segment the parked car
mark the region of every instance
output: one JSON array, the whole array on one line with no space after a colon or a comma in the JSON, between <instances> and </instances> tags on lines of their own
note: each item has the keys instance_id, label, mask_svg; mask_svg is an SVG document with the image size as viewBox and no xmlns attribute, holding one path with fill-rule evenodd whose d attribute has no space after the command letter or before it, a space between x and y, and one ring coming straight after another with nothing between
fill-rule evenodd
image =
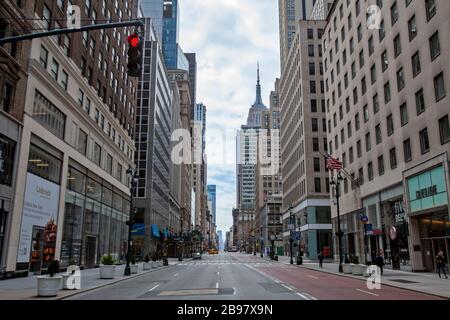
<instances>
[{"instance_id":1,"label":"parked car","mask_svg":"<svg viewBox=\"0 0 450 320\"><path fill-rule=\"evenodd\" d=\"M216 249L209 249L208 253L211 254L218 254L218 250Z\"/></svg>"},{"instance_id":2,"label":"parked car","mask_svg":"<svg viewBox=\"0 0 450 320\"><path fill-rule=\"evenodd\" d=\"M195 252L193 256L194 261L196 259L201 259L201 253L199 252Z\"/></svg>"},{"instance_id":3,"label":"parked car","mask_svg":"<svg viewBox=\"0 0 450 320\"><path fill-rule=\"evenodd\" d=\"M233 246L229 248L228 251L229 252L237 252L237 248L234 246Z\"/></svg>"}]
</instances>

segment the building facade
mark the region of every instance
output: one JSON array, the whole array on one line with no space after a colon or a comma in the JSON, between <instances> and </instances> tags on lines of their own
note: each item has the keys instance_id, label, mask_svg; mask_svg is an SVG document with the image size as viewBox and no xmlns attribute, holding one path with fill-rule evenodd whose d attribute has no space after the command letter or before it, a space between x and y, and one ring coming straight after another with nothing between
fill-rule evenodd
<instances>
[{"instance_id":1,"label":"building facade","mask_svg":"<svg viewBox=\"0 0 450 320\"><path fill-rule=\"evenodd\" d=\"M171 89L164 62L161 46L155 35L151 19L147 18L145 22L145 33L143 65L143 73L139 80L138 95L138 105L136 121L136 133L135 138L136 148L135 161L138 177L135 195L135 204L137 211L135 218L136 224L145 228L143 243L139 244L139 239L135 239L136 254L141 257L158 250L164 237L170 235L179 224L169 219L170 196L171 145L173 95Z\"/></svg>"},{"instance_id":2,"label":"building facade","mask_svg":"<svg viewBox=\"0 0 450 320\"><path fill-rule=\"evenodd\" d=\"M330 153L344 163L347 178L343 182L341 205L344 254L358 256L360 262L372 261L372 252L384 250L386 261L395 268L405 267L416 271L435 270L435 257L440 249L447 257L450 253L448 195L449 180L448 159L450 136L448 114L448 93L450 89L450 71L446 58L450 48L450 41L446 34L450 27L448 17L450 5L447 1L409 1L377 2L381 15L366 15L369 3L363 1L349 2L336 0L329 15L323 39L329 145ZM333 206L333 224L336 228L336 211ZM368 222L365 226L361 221L361 216L367 216Z\"/></svg>"},{"instance_id":3,"label":"building facade","mask_svg":"<svg viewBox=\"0 0 450 320\"><path fill-rule=\"evenodd\" d=\"M0 277L6 273L6 253L8 249L8 239L10 235L11 227L14 191L16 187L16 178L21 136L23 128L23 118L25 93L28 74L27 72L28 66L29 42L20 42L7 44L0 46L0 170ZM34 11L31 5L15 1L3 1L0 5L0 16L5 18L0 21L0 38L12 36L16 32L22 32L31 28L29 21L22 19Z\"/></svg>"},{"instance_id":4,"label":"building facade","mask_svg":"<svg viewBox=\"0 0 450 320\"><path fill-rule=\"evenodd\" d=\"M133 165L134 149L134 131L137 85L136 79L127 76L125 69L127 36L132 32L131 28L119 28L36 39L30 41L30 52L24 53L29 59L27 84L24 100L23 131L21 136L16 185L14 196L10 234L7 240L6 273L43 272L50 262L58 259L63 267L73 264L88 267L98 265L103 254L110 253L119 261L125 256L128 230L126 223L130 212L130 182L125 170ZM133 2L114 4L82 2L82 20L100 19L136 18ZM43 20L33 20L33 28L44 29L59 28L57 21L66 18L67 4L51 1L37 1L27 17L38 16Z\"/></svg>"},{"instance_id":5,"label":"building facade","mask_svg":"<svg viewBox=\"0 0 450 320\"><path fill-rule=\"evenodd\" d=\"M320 0L278 0L279 8L279 21L280 43L280 64L282 68L288 56L288 54L294 40L294 36L296 31L297 25L297 20L306 20L310 18L315 2Z\"/></svg>"},{"instance_id":6,"label":"building facade","mask_svg":"<svg viewBox=\"0 0 450 320\"><path fill-rule=\"evenodd\" d=\"M329 179L324 155L327 151L327 130L325 105L321 39L325 26L325 21L301 20L297 22L295 36L285 64L282 70L280 84L281 136L283 199L283 217L285 250L289 253L291 233L289 229L295 221L294 229L301 232L300 247L294 249L296 254L302 248L305 256L315 259L318 252L323 251L326 257L331 256L332 246L331 219L329 193Z\"/></svg>"}]
</instances>

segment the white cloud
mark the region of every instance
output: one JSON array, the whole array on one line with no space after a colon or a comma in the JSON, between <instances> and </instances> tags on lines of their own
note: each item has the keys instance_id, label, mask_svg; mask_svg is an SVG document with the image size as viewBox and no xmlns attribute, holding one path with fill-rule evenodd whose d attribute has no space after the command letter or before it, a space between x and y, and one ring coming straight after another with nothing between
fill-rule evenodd
<instances>
[{"instance_id":1,"label":"white cloud","mask_svg":"<svg viewBox=\"0 0 450 320\"><path fill-rule=\"evenodd\" d=\"M269 106L269 94L273 87L275 78L279 76L278 4L277 0L180 0L181 25L180 30L180 42L184 52L195 52L197 56L197 102L203 102L207 107L207 155L212 164L208 166L208 184L217 184L217 219L218 229L226 231L232 226L232 209L236 204L235 165L225 160L223 165L214 164L217 157L224 153L227 159L235 159L235 147L234 140L219 144L216 137L208 137L208 131L212 134L219 129L236 130L246 122L248 110L255 100L256 62L259 61L261 66L261 82L263 90L263 101Z\"/></svg>"}]
</instances>

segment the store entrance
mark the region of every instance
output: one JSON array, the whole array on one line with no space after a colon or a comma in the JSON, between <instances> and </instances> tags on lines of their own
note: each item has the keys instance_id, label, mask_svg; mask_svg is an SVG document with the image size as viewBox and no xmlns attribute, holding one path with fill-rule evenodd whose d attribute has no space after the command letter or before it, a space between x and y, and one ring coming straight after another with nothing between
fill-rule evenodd
<instances>
[{"instance_id":1,"label":"store entrance","mask_svg":"<svg viewBox=\"0 0 450 320\"><path fill-rule=\"evenodd\" d=\"M95 266L96 258L97 238L93 236L86 236L86 254L85 259L86 263L86 267L93 267Z\"/></svg>"},{"instance_id":2,"label":"store entrance","mask_svg":"<svg viewBox=\"0 0 450 320\"><path fill-rule=\"evenodd\" d=\"M440 251L442 251L448 262L448 258L450 253L450 237L442 237L438 238L432 238L422 239L422 244L424 248L423 252L423 256L424 264L426 271L435 272L436 270L436 257Z\"/></svg>"}]
</instances>

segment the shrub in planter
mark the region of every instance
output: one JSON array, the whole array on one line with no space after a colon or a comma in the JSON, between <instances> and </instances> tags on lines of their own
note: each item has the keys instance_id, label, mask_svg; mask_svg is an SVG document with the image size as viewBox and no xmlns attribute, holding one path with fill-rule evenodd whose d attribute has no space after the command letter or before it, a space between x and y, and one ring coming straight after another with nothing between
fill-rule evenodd
<instances>
[{"instance_id":1,"label":"shrub in planter","mask_svg":"<svg viewBox=\"0 0 450 320\"><path fill-rule=\"evenodd\" d=\"M149 262L150 260L148 253L145 257L143 267L144 270L150 270L151 266Z\"/></svg>"},{"instance_id":2,"label":"shrub in planter","mask_svg":"<svg viewBox=\"0 0 450 320\"><path fill-rule=\"evenodd\" d=\"M113 279L114 277L115 270L116 266L115 265L115 261L112 255L108 254L109 255L104 255L101 260L100 271L100 278L103 279Z\"/></svg>"},{"instance_id":3,"label":"shrub in planter","mask_svg":"<svg viewBox=\"0 0 450 320\"><path fill-rule=\"evenodd\" d=\"M136 261L134 257L131 261L130 270L131 274L137 274L138 272L138 264L137 266Z\"/></svg>"},{"instance_id":4,"label":"shrub in planter","mask_svg":"<svg viewBox=\"0 0 450 320\"><path fill-rule=\"evenodd\" d=\"M59 261L55 260L49 264L48 269L48 274L43 276L37 276L37 292L38 296L49 297L56 296L61 287L62 281L62 276L56 275L60 272Z\"/></svg>"}]
</instances>

